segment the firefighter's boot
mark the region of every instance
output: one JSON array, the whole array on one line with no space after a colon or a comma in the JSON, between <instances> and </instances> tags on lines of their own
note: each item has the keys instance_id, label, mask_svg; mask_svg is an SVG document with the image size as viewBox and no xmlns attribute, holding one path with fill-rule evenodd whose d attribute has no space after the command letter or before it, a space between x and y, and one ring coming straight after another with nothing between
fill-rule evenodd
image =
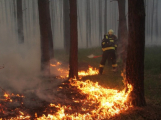
<instances>
[{"instance_id":1,"label":"firefighter's boot","mask_svg":"<svg viewBox=\"0 0 161 120\"><path fill-rule=\"evenodd\" d=\"M103 67L99 67L99 74L102 75L103 71Z\"/></svg>"}]
</instances>

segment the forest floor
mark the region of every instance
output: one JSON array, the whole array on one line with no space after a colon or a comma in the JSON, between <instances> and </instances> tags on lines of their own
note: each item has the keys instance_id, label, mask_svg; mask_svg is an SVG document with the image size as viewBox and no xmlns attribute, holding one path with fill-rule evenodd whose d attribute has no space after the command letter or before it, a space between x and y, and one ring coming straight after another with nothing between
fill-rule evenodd
<instances>
[{"instance_id":1,"label":"forest floor","mask_svg":"<svg viewBox=\"0 0 161 120\"><path fill-rule=\"evenodd\" d=\"M123 120L161 120L161 57L160 50L161 52L161 47L154 46L152 47L146 47L145 50L145 63L144 61L145 69L144 73L145 79L144 78L145 97L147 105L148 106L142 107L138 107L130 108L129 110L122 113L110 119ZM103 75L99 75L89 76L83 77L82 80L86 80L88 79L92 81L97 82L104 87L109 88L114 88L120 90L124 89L124 85L122 81L123 79L121 76L122 69L121 65L122 63L121 58L117 60L119 66L118 68L118 72L114 73L112 72L110 67L106 64ZM81 69L86 67L89 65L98 68L101 58L88 58L87 56L91 54L97 55L101 55L102 53L101 48L92 48L88 49L80 49L78 52L79 69ZM55 52L55 56L59 61L63 60L63 62L68 62L68 58L69 56L64 52L58 50L56 51ZM65 55L60 55L60 52Z\"/></svg>"},{"instance_id":2,"label":"forest floor","mask_svg":"<svg viewBox=\"0 0 161 120\"><path fill-rule=\"evenodd\" d=\"M55 92L61 83L64 82L62 79L58 79L54 76L52 77L41 77L42 79L41 83L37 87L33 89L24 91L25 99L17 96L13 96L12 99L16 101L11 104L9 99L5 102L3 102L3 99L0 99L0 118L10 118L11 116L19 114L17 111L24 111L27 115L27 113L31 115L32 119L35 119L35 112L39 118L43 114L51 113L49 112L58 110L55 108L48 108L50 102L46 101L50 95L56 98L61 96L63 91L63 95L68 95L69 99L66 100L72 102L73 96L80 98L84 98L85 96L80 95L76 88L68 87L69 84L63 87L64 89L60 92L60 96ZM160 50L161 52L161 47L147 47L145 50L145 70L144 77L145 75L144 83L145 97L147 105L144 107L132 107L109 119L112 120L161 120L161 57ZM113 73L111 70L111 67L106 64L103 75L95 75L82 77L81 81L89 80L94 82L98 82L98 84L104 87L113 89L122 90L124 89L123 79L121 75L122 71L122 61L118 58L117 62L118 64L118 72ZM88 58L87 55L93 54L97 56L102 54L101 48L91 48L87 49L78 49L78 66L79 70L87 70L89 65L98 69L100 61L101 61L101 57L95 58ZM69 58L69 54L67 54L65 50L55 50L55 59L65 65L66 68L68 68ZM8 114L6 116L2 110L9 111L16 111ZM83 104L74 104L74 108L81 107ZM59 99L58 103L64 103L64 99ZM70 95L68 91L72 91ZM40 87L42 89L36 89ZM4 92L2 88L2 93Z\"/></svg>"}]
</instances>

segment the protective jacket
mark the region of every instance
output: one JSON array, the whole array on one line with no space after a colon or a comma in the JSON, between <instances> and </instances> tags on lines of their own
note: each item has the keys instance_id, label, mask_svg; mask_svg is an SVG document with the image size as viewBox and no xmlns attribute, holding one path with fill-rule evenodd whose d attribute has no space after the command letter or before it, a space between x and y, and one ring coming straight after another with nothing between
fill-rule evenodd
<instances>
[{"instance_id":1,"label":"protective jacket","mask_svg":"<svg viewBox=\"0 0 161 120\"><path fill-rule=\"evenodd\" d=\"M104 35L104 39L103 39L101 44L102 46L102 50L104 51L109 50L113 50L111 49L116 50L117 48L117 37L114 35Z\"/></svg>"},{"instance_id":2,"label":"protective jacket","mask_svg":"<svg viewBox=\"0 0 161 120\"><path fill-rule=\"evenodd\" d=\"M107 59L108 61L108 63L112 63L112 66L113 70L116 70L117 67L116 58L115 50L117 49L117 37L114 35L104 35L104 39L102 40L102 44L101 42L103 52L102 57L99 68L99 74L102 74L106 61Z\"/></svg>"}]
</instances>

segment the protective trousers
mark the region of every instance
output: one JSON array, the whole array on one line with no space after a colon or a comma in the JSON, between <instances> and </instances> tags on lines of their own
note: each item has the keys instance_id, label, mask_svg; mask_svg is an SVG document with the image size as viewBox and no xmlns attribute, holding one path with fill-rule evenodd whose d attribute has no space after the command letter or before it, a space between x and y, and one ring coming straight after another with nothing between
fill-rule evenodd
<instances>
[{"instance_id":1,"label":"protective trousers","mask_svg":"<svg viewBox=\"0 0 161 120\"><path fill-rule=\"evenodd\" d=\"M116 63L116 59L115 50L114 50L110 49L112 50L107 50L103 52L102 57L102 59L100 63L99 70L99 74L102 74L103 72L104 67L107 59L108 61L108 63L112 63L112 68L115 69L116 69L117 65Z\"/></svg>"}]
</instances>

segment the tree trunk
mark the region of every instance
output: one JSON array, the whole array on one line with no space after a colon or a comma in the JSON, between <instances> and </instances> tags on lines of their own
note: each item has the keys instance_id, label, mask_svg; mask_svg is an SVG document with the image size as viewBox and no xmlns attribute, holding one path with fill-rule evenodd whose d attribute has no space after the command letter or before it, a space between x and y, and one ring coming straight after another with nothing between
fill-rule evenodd
<instances>
[{"instance_id":1,"label":"tree trunk","mask_svg":"<svg viewBox=\"0 0 161 120\"><path fill-rule=\"evenodd\" d=\"M121 50L121 53L120 53L123 61L123 69L125 69L126 63L127 48L127 33L128 35L127 30L127 24L125 12L125 4L126 0L118 0L118 5L119 15L119 19L118 34L118 38L120 45L118 51L120 52Z\"/></svg>"},{"instance_id":2,"label":"tree trunk","mask_svg":"<svg viewBox=\"0 0 161 120\"><path fill-rule=\"evenodd\" d=\"M145 106L146 104L144 96L144 57L145 39L145 15L144 0L129 0L128 3L128 25L129 29L128 38L128 45L126 71L126 82L132 85L133 87L133 89L129 97L131 99L129 99L134 106Z\"/></svg>"},{"instance_id":3,"label":"tree trunk","mask_svg":"<svg viewBox=\"0 0 161 120\"><path fill-rule=\"evenodd\" d=\"M155 24L156 34L156 39L158 39L158 33L159 35L158 30L158 25L159 27L158 22L158 0L156 0L156 8L155 6L156 10L156 15L155 20L156 20Z\"/></svg>"},{"instance_id":4,"label":"tree trunk","mask_svg":"<svg viewBox=\"0 0 161 120\"><path fill-rule=\"evenodd\" d=\"M17 22L18 36L18 40L20 44L24 43L24 39L23 26L23 15L22 4L22 0L17 0Z\"/></svg>"},{"instance_id":5,"label":"tree trunk","mask_svg":"<svg viewBox=\"0 0 161 120\"><path fill-rule=\"evenodd\" d=\"M69 77L70 78L78 77L78 40L77 25L77 0L70 0L70 56L69 60L70 64Z\"/></svg>"},{"instance_id":6,"label":"tree trunk","mask_svg":"<svg viewBox=\"0 0 161 120\"><path fill-rule=\"evenodd\" d=\"M16 5L17 1L15 0L13 0L13 8L14 14L14 18L16 21L16 16L17 16L16 12L17 8L16 10Z\"/></svg>"},{"instance_id":7,"label":"tree trunk","mask_svg":"<svg viewBox=\"0 0 161 120\"><path fill-rule=\"evenodd\" d=\"M87 29L86 28L87 32L86 37L87 37L86 42L87 49L91 44L91 20L90 7L90 0L87 0L87 4L86 2L87 7L86 12L87 10L86 17L86 25L87 23L86 27Z\"/></svg>"},{"instance_id":8,"label":"tree trunk","mask_svg":"<svg viewBox=\"0 0 161 120\"><path fill-rule=\"evenodd\" d=\"M99 39L102 40L102 0L99 0Z\"/></svg>"},{"instance_id":9,"label":"tree trunk","mask_svg":"<svg viewBox=\"0 0 161 120\"><path fill-rule=\"evenodd\" d=\"M54 58L54 52L53 39L52 33L51 22L52 22L54 21L51 21L51 17L50 14L51 16L50 12L50 8L49 3L52 3L50 2L52 1L48 2L47 9L48 14L47 12L48 15L49 13L48 23L49 21L48 26L49 36L49 40L50 54L50 59Z\"/></svg>"},{"instance_id":10,"label":"tree trunk","mask_svg":"<svg viewBox=\"0 0 161 120\"><path fill-rule=\"evenodd\" d=\"M151 23L151 43L153 40L153 29L154 31L153 26L154 22L153 24L154 18L154 0L153 0L152 12L152 16L151 20L152 18Z\"/></svg>"},{"instance_id":11,"label":"tree trunk","mask_svg":"<svg viewBox=\"0 0 161 120\"><path fill-rule=\"evenodd\" d=\"M52 34L51 27L51 23L49 9L49 0L38 0L38 3L39 17L40 32L41 38L41 70L45 72L45 75L49 75L50 73L50 57L51 53L50 49L51 49Z\"/></svg>"},{"instance_id":12,"label":"tree trunk","mask_svg":"<svg viewBox=\"0 0 161 120\"><path fill-rule=\"evenodd\" d=\"M104 19L104 34L107 34L107 0L105 0L105 6Z\"/></svg>"},{"instance_id":13,"label":"tree trunk","mask_svg":"<svg viewBox=\"0 0 161 120\"><path fill-rule=\"evenodd\" d=\"M64 15L63 13L64 17L64 47L67 53L69 53L70 45L70 16L69 18L70 11L69 0L65 0L63 1L63 5Z\"/></svg>"}]
</instances>

